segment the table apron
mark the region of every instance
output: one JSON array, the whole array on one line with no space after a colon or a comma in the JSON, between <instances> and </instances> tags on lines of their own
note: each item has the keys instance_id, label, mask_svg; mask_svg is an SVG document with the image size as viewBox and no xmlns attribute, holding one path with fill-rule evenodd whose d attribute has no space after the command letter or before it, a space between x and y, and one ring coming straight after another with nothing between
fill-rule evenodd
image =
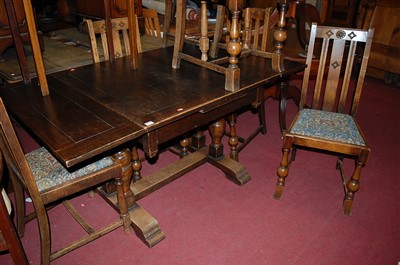
<instances>
[{"instance_id":1,"label":"table apron","mask_svg":"<svg viewBox=\"0 0 400 265\"><path fill-rule=\"evenodd\" d=\"M185 135L209 125L214 122L242 108L251 104L259 103L261 99L261 94L264 89L261 86L260 88L252 89L243 95L231 101L224 102L218 106L214 104L204 112L204 108L175 121L164 125L148 132L139 139L139 141L143 147L143 151L150 157L155 156L159 150L159 145L179 136Z\"/></svg>"}]
</instances>

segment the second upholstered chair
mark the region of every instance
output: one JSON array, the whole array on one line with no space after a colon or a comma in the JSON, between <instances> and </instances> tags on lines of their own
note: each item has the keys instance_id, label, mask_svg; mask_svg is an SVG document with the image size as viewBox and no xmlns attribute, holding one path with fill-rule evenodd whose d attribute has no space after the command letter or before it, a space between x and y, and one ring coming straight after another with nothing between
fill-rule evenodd
<instances>
[{"instance_id":1,"label":"second upholstered chair","mask_svg":"<svg viewBox=\"0 0 400 265\"><path fill-rule=\"evenodd\" d=\"M345 194L343 202L344 213L350 216L354 197L360 186L361 169L365 166L370 150L366 140L355 117L358 109L366 71L373 33L372 29L368 31L364 30L333 27L319 26L313 22L311 29L307 58L307 67L304 74L300 103L300 110L294 119L291 125L283 137L283 155L277 172L278 178L276 189L274 195L274 199L281 199L291 163L294 160L297 148L305 148L320 151L330 152L338 157L337 166L341 174ZM349 157L355 160L355 168L348 180L345 176L343 166L343 157ZM319 56L318 74L315 82L309 81L312 56ZM319 177L313 175L313 167L309 168L310 174L303 177ZM361 68L355 67L354 62L361 63Z\"/></svg>"},{"instance_id":2,"label":"second upholstered chair","mask_svg":"<svg viewBox=\"0 0 400 265\"><path fill-rule=\"evenodd\" d=\"M124 227L126 233L130 233L130 218L128 213L127 204L122 187L122 166L110 157L105 157L71 172L62 166L51 154L46 148L42 147L25 155L23 152L8 115L1 99L0 100L0 148L13 184L16 204L17 228L19 235L23 236L25 223L36 217L39 231L41 255L41 264L47 264L51 261L92 241L120 227ZM99 229L90 226L86 221L71 204L69 200L88 190L100 185L114 179L117 188L120 217L114 222ZM51 230L48 213L49 209L58 204L63 204L85 231L87 235L55 251L52 251ZM29 196L33 204L34 212L25 216L25 193Z\"/></svg>"}]
</instances>

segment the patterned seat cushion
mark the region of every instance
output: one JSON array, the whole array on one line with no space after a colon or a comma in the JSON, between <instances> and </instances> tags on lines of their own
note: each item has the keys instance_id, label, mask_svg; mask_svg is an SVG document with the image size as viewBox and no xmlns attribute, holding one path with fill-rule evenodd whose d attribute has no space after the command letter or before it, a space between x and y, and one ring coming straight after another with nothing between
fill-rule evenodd
<instances>
[{"instance_id":1,"label":"patterned seat cushion","mask_svg":"<svg viewBox=\"0 0 400 265\"><path fill-rule=\"evenodd\" d=\"M112 159L108 157L104 158L86 166L77 170L73 172L70 172L64 167L43 147L42 147L25 155L32 172L37 184L39 191L41 192L66 182L94 172L109 166L113 163Z\"/></svg>"},{"instance_id":2,"label":"patterned seat cushion","mask_svg":"<svg viewBox=\"0 0 400 265\"><path fill-rule=\"evenodd\" d=\"M299 112L299 116L297 121L290 131L290 133L306 136L310 136L328 140L363 146L365 146L365 143L352 117L347 114L323 111L311 109L304 109Z\"/></svg>"}]
</instances>

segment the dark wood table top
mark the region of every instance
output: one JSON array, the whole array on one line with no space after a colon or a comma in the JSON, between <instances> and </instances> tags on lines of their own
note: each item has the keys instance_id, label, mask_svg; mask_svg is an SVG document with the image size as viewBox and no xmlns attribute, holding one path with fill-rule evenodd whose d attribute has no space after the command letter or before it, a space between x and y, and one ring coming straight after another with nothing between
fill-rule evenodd
<instances>
[{"instance_id":1,"label":"dark wood table top","mask_svg":"<svg viewBox=\"0 0 400 265\"><path fill-rule=\"evenodd\" d=\"M260 85L276 82L277 78L301 71L305 67L301 63L286 61L284 74L272 72L270 59L252 56L241 59L239 65L241 72L241 89L234 92L224 90L225 76L187 62L182 62L180 69L173 69L171 65L173 47L163 49L158 49L141 54L139 58L140 69L131 71L129 58L118 59L113 63L107 62L79 67L73 70L47 75L50 92L50 96L42 97L36 80L31 86L21 83L0 85L0 94L10 113L62 162L65 166L70 167L108 151L113 151L125 144L142 137L147 134L161 129L169 124L183 120L194 115L198 116L183 130L168 131L157 143L170 139L198 126L202 125L201 115L243 97ZM226 113L214 113L212 118L217 119Z\"/></svg>"}]
</instances>

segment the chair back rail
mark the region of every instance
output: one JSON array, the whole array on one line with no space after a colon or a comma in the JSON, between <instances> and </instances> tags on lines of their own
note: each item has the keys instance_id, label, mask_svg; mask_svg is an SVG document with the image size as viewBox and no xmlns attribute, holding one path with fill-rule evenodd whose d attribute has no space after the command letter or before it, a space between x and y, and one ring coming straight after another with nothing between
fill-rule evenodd
<instances>
[{"instance_id":1,"label":"chair back rail","mask_svg":"<svg viewBox=\"0 0 400 265\"><path fill-rule=\"evenodd\" d=\"M360 96L362 91L372 39L373 29L368 30L347 29L324 26L318 26L313 22L311 29L306 64L309 66L305 69L300 102L300 108L304 108L307 104L306 100L309 95L308 90L310 83L311 64L315 54L319 54L318 71L312 98L311 107L316 109L319 108L326 111L345 112L345 108L349 103L351 107L349 113L354 116L357 112ZM358 77L355 83L354 89L350 88L354 71L360 71ZM316 47L321 47L321 51L317 51ZM355 61L361 67L355 67ZM362 58L361 63L356 59ZM322 44L316 42L320 40Z\"/></svg>"},{"instance_id":2,"label":"chair back rail","mask_svg":"<svg viewBox=\"0 0 400 265\"><path fill-rule=\"evenodd\" d=\"M144 9L142 10L145 23L145 32L147 35L154 36L154 37L161 38L161 29L158 17L157 11L153 9Z\"/></svg>"},{"instance_id":3,"label":"chair back rail","mask_svg":"<svg viewBox=\"0 0 400 265\"><path fill-rule=\"evenodd\" d=\"M265 52L267 51L268 38L268 34L270 26L270 16L273 8L269 7L264 9L258 8L246 8L243 14L244 20L243 43L243 49L250 49L257 50Z\"/></svg>"},{"instance_id":4,"label":"chair back rail","mask_svg":"<svg viewBox=\"0 0 400 265\"><path fill-rule=\"evenodd\" d=\"M131 55L129 37L129 28L128 17L118 18L111 19L112 29L112 35L114 51L114 57L117 58ZM98 33L100 36L101 43L104 59L106 61L110 60L109 47L106 28L105 20L93 21L87 18L85 21L87 25L90 41L92 53L93 60L95 63L100 62L100 54L96 36ZM142 52L138 23L136 23L138 53Z\"/></svg>"}]
</instances>

